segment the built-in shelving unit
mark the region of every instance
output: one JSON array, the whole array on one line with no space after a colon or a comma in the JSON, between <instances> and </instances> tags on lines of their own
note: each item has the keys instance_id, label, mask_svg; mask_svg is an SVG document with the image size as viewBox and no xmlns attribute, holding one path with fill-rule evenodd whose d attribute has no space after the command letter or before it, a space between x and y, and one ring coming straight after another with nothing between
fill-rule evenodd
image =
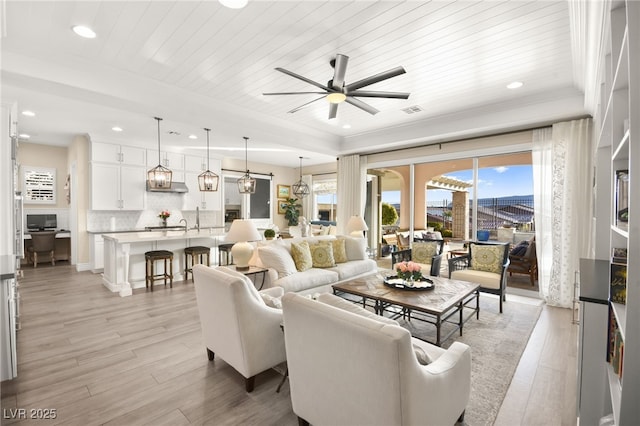
<instances>
[{"instance_id":1,"label":"built-in shelving unit","mask_svg":"<svg viewBox=\"0 0 640 426\"><path fill-rule=\"evenodd\" d=\"M596 257L609 266L609 279L597 284L607 288L616 288L610 284L619 274L620 259L613 259L613 249L626 250L626 303L614 303L612 299L613 289L609 293L609 312L605 320L608 333L606 344L601 349L601 370L586 372L582 366L581 375L598 375L603 370L606 377L606 389L602 398L602 414L613 413L616 425L640 425L640 329L640 251L640 16L640 2L632 0L608 2L607 43L601 62L601 77L600 103L594 121L597 146L596 157L596 207L594 211L596 226ZM602 327L596 326L597 332L601 333ZM582 334L591 332L585 328Z\"/></svg>"}]
</instances>

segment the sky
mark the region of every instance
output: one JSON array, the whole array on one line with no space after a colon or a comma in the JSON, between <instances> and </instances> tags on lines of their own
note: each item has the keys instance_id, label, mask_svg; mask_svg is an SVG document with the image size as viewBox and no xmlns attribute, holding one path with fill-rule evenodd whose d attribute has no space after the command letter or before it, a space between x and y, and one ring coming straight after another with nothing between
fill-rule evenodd
<instances>
[{"instance_id":1,"label":"sky","mask_svg":"<svg viewBox=\"0 0 640 426\"><path fill-rule=\"evenodd\" d=\"M478 198L495 198L507 196L524 196L533 194L533 188L532 165L518 165L516 166L504 166L493 168L483 168L478 170ZM429 190L427 196L427 201L429 205L438 201L446 200L447 202L451 201L451 191L443 190ZM458 171L444 176L467 182L472 183L473 179L473 170L467 170L465 171ZM385 191L382 195L382 201L392 204L396 204L400 203L400 191ZM469 198L473 198L472 191Z\"/></svg>"}]
</instances>

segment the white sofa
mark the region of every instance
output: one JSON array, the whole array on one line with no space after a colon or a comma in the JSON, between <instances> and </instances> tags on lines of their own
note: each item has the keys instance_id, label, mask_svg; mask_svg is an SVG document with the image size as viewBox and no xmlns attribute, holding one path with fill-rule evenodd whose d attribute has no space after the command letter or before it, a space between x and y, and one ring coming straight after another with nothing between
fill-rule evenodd
<instances>
[{"instance_id":1,"label":"white sofa","mask_svg":"<svg viewBox=\"0 0 640 426\"><path fill-rule=\"evenodd\" d=\"M328 292L332 292L331 285L378 272L376 261L368 258L366 251L366 240L362 238L355 238L347 236L327 236L314 236L259 242L249 263L255 266L263 267L268 269L263 288L282 287L285 292L297 292L303 294L310 294ZM346 262L339 262L327 267L315 267L301 272L297 269L291 253L291 246L306 240L309 245L320 244L331 244L336 240L344 240Z\"/></svg>"},{"instance_id":2,"label":"white sofa","mask_svg":"<svg viewBox=\"0 0 640 426\"><path fill-rule=\"evenodd\" d=\"M299 418L299 424L326 425L452 425L458 420L462 420L469 398L471 386L471 355L469 346L456 341L446 350L411 337L410 333L392 320L378 316L336 296L324 293L315 301L294 293L286 293L282 298L285 340L293 411Z\"/></svg>"}]
</instances>

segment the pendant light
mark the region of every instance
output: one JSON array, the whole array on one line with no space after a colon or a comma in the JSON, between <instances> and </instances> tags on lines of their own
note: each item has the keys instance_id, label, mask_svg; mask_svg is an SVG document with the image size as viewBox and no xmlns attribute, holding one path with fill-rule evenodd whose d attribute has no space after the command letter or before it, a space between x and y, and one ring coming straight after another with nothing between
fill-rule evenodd
<instances>
[{"instance_id":1,"label":"pendant light","mask_svg":"<svg viewBox=\"0 0 640 426\"><path fill-rule=\"evenodd\" d=\"M238 187L239 193L244 194L254 194L256 190L256 179L252 178L249 173L248 165L247 142L249 138L247 137L243 137L245 141L245 167L246 171L245 175L241 178L237 180Z\"/></svg>"},{"instance_id":2,"label":"pendant light","mask_svg":"<svg viewBox=\"0 0 640 426\"><path fill-rule=\"evenodd\" d=\"M219 179L218 175L210 171L209 158L209 135L210 129L204 128L207 133L207 170L198 176L199 188L201 192L216 192L218 189Z\"/></svg>"},{"instance_id":3,"label":"pendant light","mask_svg":"<svg viewBox=\"0 0 640 426\"><path fill-rule=\"evenodd\" d=\"M158 166L155 167L147 172L147 180L149 188L154 189L166 189L171 188L172 180L172 174L171 170L161 165L160 138L160 122L163 118L155 117L153 118L157 120L158 134Z\"/></svg>"},{"instance_id":4,"label":"pendant light","mask_svg":"<svg viewBox=\"0 0 640 426\"><path fill-rule=\"evenodd\" d=\"M298 198L302 198L310 194L310 190L308 185L302 180L302 156L300 156L300 180L292 185L293 192Z\"/></svg>"}]
</instances>

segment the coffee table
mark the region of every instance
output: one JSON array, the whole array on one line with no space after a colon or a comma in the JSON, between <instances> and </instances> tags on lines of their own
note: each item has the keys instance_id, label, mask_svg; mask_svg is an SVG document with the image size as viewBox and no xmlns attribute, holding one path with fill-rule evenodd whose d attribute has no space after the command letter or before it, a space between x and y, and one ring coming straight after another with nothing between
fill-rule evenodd
<instances>
[{"instance_id":1,"label":"coffee table","mask_svg":"<svg viewBox=\"0 0 640 426\"><path fill-rule=\"evenodd\" d=\"M436 325L436 341L431 343L439 346L458 330L462 336L464 323L474 316L479 320L479 284L439 277L429 277L434 283L434 288L430 290L406 290L389 287L384 284L382 273L376 274L333 285L333 292L337 295L344 293L362 297L362 304L367 307L367 299L374 302L372 306L377 314L382 315L387 311L395 318L408 316L409 322L412 318ZM444 322L455 325L446 335L442 336L442 326ZM400 311L392 307L401 307ZM423 340L428 341L418 336L413 336Z\"/></svg>"}]
</instances>

